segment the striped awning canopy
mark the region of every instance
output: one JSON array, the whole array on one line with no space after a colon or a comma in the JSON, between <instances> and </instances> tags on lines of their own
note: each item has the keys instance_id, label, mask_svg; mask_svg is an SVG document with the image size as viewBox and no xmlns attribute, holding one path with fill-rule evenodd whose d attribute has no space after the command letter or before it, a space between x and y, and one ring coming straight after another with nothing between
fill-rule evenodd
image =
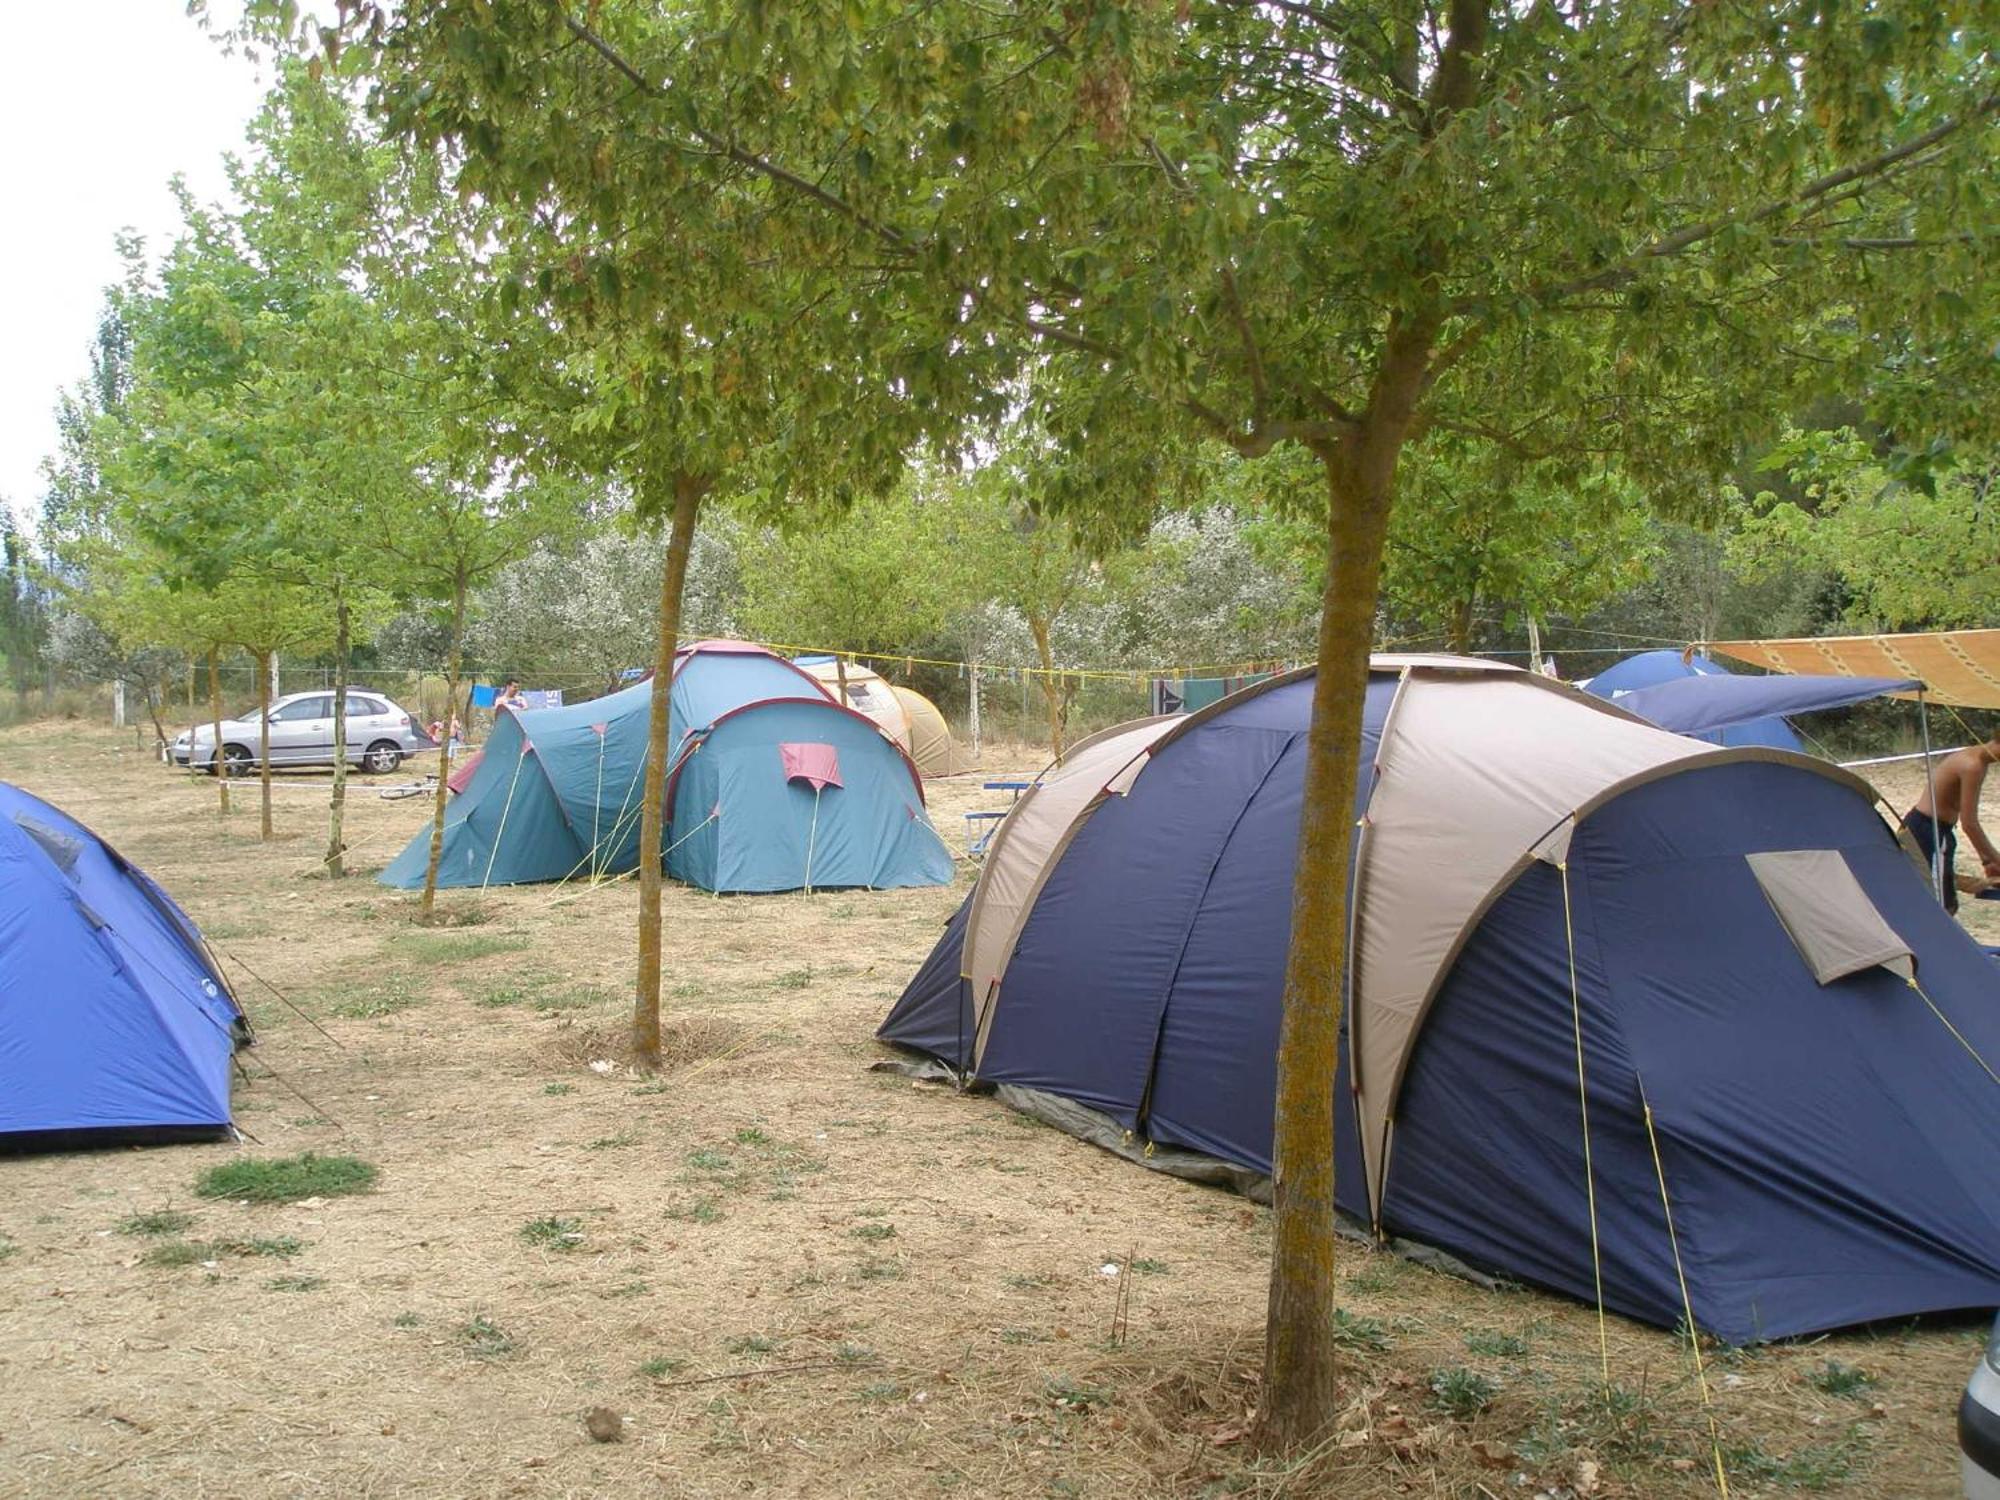
<instances>
[{"instance_id":1,"label":"striped awning canopy","mask_svg":"<svg viewBox=\"0 0 2000 1500\"><path fill-rule=\"evenodd\" d=\"M1924 695L1933 702L1964 707L2000 708L2000 628L1943 632L1705 642L1707 649L1762 668L1788 673L1915 678L1925 684Z\"/></svg>"}]
</instances>

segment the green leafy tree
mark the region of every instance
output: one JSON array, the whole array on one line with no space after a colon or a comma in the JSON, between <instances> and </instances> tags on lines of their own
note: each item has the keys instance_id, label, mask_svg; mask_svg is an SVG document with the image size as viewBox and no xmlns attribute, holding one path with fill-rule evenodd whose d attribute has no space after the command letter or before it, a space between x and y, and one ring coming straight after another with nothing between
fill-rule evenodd
<instances>
[{"instance_id":1,"label":"green leafy tree","mask_svg":"<svg viewBox=\"0 0 2000 1500\"><path fill-rule=\"evenodd\" d=\"M658 583L664 567L665 539L652 529L633 529L623 516L600 523L582 541L537 544L526 557L502 569L476 597L469 638L479 658L507 675L583 686L587 692L609 692L625 682L627 673L650 659L656 644ZM741 630L738 530L721 511L712 513L696 531L684 587L683 612L694 635L733 636Z\"/></svg>"},{"instance_id":2,"label":"green leafy tree","mask_svg":"<svg viewBox=\"0 0 2000 1500\"><path fill-rule=\"evenodd\" d=\"M997 404L979 350L953 357L932 342L937 327L927 293L914 286L920 320L898 299L893 274L856 281L852 262L825 233L820 205L770 193L763 175L734 166L714 175L687 160L660 89L615 66L615 49L590 45L556 7L506 8L471 25L442 7L402 12L361 4L345 11L356 48L321 33L331 67L372 66L375 104L393 134L455 153L458 190L495 207L497 240L506 246L491 310L536 357L515 361L498 378L520 410L538 412L501 435L521 462L625 489L641 522L664 527L669 540L660 582L655 681L669 680L680 632L683 585L701 506L715 495L773 519L794 509L835 509L894 482L913 441L956 431L966 410ZM659 1056L662 800L667 754L667 694L655 695L640 842L640 933L632 1040L642 1061ZM616 18L638 38L677 45L679 19L635 7ZM510 68L508 49L518 43L547 64L532 75ZM426 51L434 45L470 66L438 69ZM895 348L896 380L878 380L884 348ZM489 47L482 30L489 21L506 34ZM636 84L646 91L647 108L629 110Z\"/></svg>"},{"instance_id":3,"label":"green leafy tree","mask_svg":"<svg viewBox=\"0 0 2000 1500\"><path fill-rule=\"evenodd\" d=\"M1764 470L1787 475L1800 492L1796 500L1765 491L1742 505L1730 548L1731 561L1754 577L1765 578L1805 565L1839 580L1844 597L1842 624L1871 632L1984 627L2000 620L2000 461L1983 452L1961 452L1942 473L1927 468L1917 481L1898 473L1895 456L1851 429L1795 433L1764 457Z\"/></svg>"},{"instance_id":4,"label":"green leafy tree","mask_svg":"<svg viewBox=\"0 0 2000 1500\"><path fill-rule=\"evenodd\" d=\"M1664 505L1703 500L1742 442L1797 406L1807 382L1868 393L1898 429L1986 426L1991 414L1993 19L1979 8L1885 0L1860 21L1789 3L1496 6L1491 0L1148 4L1111 0L1038 0L1013 7L850 0L768 6L704 0L671 11L609 1L580 14L551 1L507 7L350 6L394 106L469 144L483 164L475 190L503 172L560 196L573 257L593 275L604 234L684 233L672 266L746 242L697 206L726 189L757 213L760 250L777 276L845 274L806 299L723 293L744 320L787 318L870 336L878 382L921 399L1031 343L1044 365L1031 409L1063 454L1047 505L1074 511L1090 538L1135 529L1172 468L1167 429L1208 436L1252 457L1295 443L1317 464L1326 495L1325 570L1276 1100L1273 1262L1261 1435L1284 1449L1319 1437L1338 1408L1332 1128L1346 923L1346 864L1362 697L1388 531L1405 451L1442 432L1476 436L1550 465L1620 457ZM663 186L699 175L708 199Z\"/></svg>"},{"instance_id":5,"label":"green leafy tree","mask_svg":"<svg viewBox=\"0 0 2000 1500\"><path fill-rule=\"evenodd\" d=\"M48 601L35 569L32 549L11 510L0 500L0 593L0 648L18 701L25 705L28 691L41 676L43 649L48 637L49 618Z\"/></svg>"}]
</instances>

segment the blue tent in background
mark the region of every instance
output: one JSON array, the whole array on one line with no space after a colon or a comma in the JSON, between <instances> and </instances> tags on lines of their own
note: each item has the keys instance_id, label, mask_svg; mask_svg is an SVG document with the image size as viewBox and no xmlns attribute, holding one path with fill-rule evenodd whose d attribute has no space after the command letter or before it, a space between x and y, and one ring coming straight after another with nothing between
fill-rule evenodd
<instances>
[{"instance_id":1,"label":"blue tent in background","mask_svg":"<svg viewBox=\"0 0 2000 1500\"><path fill-rule=\"evenodd\" d=\"M240 1010L192 923L159 886L74 819L14 786L0 782L0 1147L54 1147L117 1141L213 1138L230 1128L230 1066L235 1047L249 1038Z\"/></svg>"},{"instance_id":2,"label":"blue tent in background","mask_svg":"<svg viewBox=\"0 0 2000 1500\"><path fill-rule=\"evenodd\" d=\"M668 874L709 890L747 892L819 887L891 887L949 882L952 860L926 816L920 778L903 751L868 718L836 703L809 674L759 647L727 641L699 643L679 653L671 693L664 844ZM501 716L468 785L449 808L439 882L450 888L618 875L637 866L652 685L650 680L587 703ZM426 827L383 872L384 884L415 889L423 882L431 834Z\"/></svg>"},{"instance_id":3,"label":"blue tent in background","mask_svg":"<svg viewBox=\"0 0 2000 1500\"><path fill-rule=\"evenodd\" d=\"M1337 1208L1353 1225L1487 1272L1592 1299L1600 1262L1606 1307L1666 1327L1685 1316L1662 1194L1670 1201L1694 1324L1734 1342L2000 1302L2000 1206L1990 1182L2000 1151L2000 1093L1980 1059L2000 1062L2000 973L1939 906L1858 780L1834 766L1760 747L1709 748L1541 677L1462 659L1378 658L1366 692L1351 879L1355 910L1334 1108ZM1292 673L1188 717L1138 722L1083 741L1023 795L993 838L979 883L878 1034L1000 1089L1005 1100L1154 1167L1234 1180L1271 1172L1275 1069L1313 679Z\"/></svg>"},{"instance_id":4,"label":"blue tent in background","mask_svg":"<svg viewBox=\"0 0 2000 1500\"><path fill-rule=\"evenodd\" d=\"M1756 675L1713 673L1680 678L1620 693L1615 700L1621 708L1673 732L1712 741L1743 725L1781 724L1792 715L1846 706L1897 693L1915 692L1923 686L1915 679L1782 674Z\"/></svg>"},{"instance_id":5,"label":"blue tent in background","mask_svg":"<svg viewBox=\"0 0 2000 1500\"><path fill-rule=\"evenodd\" d=\"M1684 660L1680 651L1662 648L1629 656L1578 686L1597 697L1616 701L1626 693L1689 677L1734 675L1699 653ZM1767 717L1694 736L1715 744L1733 747L1760 746L1803 753L1804 744L1782 717Z\"/></svg>"}]
</instances>

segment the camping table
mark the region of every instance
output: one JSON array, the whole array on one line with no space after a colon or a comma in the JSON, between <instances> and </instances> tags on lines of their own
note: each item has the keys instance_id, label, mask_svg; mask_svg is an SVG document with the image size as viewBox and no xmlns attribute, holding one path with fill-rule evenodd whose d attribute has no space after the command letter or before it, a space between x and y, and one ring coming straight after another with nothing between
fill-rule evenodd
<instances>
[{"instance_id":1,"label":"camping table","mask_svg":"<svg viewBox=\"0 0 2000 1500\"><path fill-rule=\"evenodd\" d=\"M967 856L975 859L983 856L999 822L1008 815L1002 811L977 811L964 813L967 825ZM1020 794L1035 784L1032 780L1000 780L983 782L983 789L1010 792L1014 801L1018 801Z\"/></svg>"}]
</instances>

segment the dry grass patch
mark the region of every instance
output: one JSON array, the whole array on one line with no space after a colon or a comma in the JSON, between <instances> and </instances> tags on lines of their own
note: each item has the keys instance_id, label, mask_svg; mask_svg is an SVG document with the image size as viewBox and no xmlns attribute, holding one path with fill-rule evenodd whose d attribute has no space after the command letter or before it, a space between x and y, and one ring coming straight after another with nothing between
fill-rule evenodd
<instances>
[{"instance_id":1,"label":"dry grass patch","mask_svg":"<svg viewBox=\"0 0 2000 1500\"><path fill-rule=\"evenodd\" d=\"M740 1054L755 1037L750 1028L735 1022L707 1016L675 1016L662 1021L659 1073L668 1074ZM656 1071L640 1061L632 1050L630 1025L563 1025L559 1026L552 1043L538 1043L536 1052L558 1063L587 1068L598 1074L642 1075ZM598 1063L609 1064L608 1069L591 1066Z\"/></svg>"},{"instance_id":2,"label":"dry grass patch","mask_svg":"<svg viewBox=\"0 0 2000 1500\"><path fill-rule=\"evenodd\" d=\"M304 880L325 838L324 795L293 789L276 809L284 841L260 844L253 798L219 819L212 785L167 775L119 736L75 723L54 732L0 732L0 772L99 828L275 986L328 1007L356 998L341 976L425 1003L311 1027L246 979L261 1046L234 1095L255 1154L218 1144L0 1160L0 1491L30 1495L214 1494L273 1500L301 1490L411 1500L439 1493L641 1497L741 1494L895 1500L921 1494L1207 1500L1227 1495L1466 1500L1591 1493L1591 1500L1690 1500L1715 1494L1705 1423L1684 1340L1611 1319L1611 1392L1602 1389L1594 1311L1551 1296L1486 1291L1356 1246L1338 1251L1348 1396L1327 1448L1280 1465L1248 1451L1269 1258L1268 1212L1224 1193L1154 1175L981 1099L865 1072L873 1031L966 888L719 899L675 886L665 891L666 1066L648 1074L626 1052L635 894L632 883L457 893L447 927L418 927L415 902L361 880ZM1733 1494L1948 1498L1955 1487L1952 1409L1982 1340L1971 1320L1710 1355L1710 1385ZM253 1211L189 1196L203 1167L341 1151L378 1166L397 1189ZM356 795L347 810L359 864L388 857L422 827L429 805ZM971 777L929 786L932 819L956 845L961 812L1002 802ZM574 1219L585 1237L571 1254L523 1243L524 1225ZM627 1419L623 1443L592 1444L576 1415L608 1401ZM293 1257L214 1251L250 1229L304 1244ZM191 1244L217 1268L164 1270L136 1262L161 1244ZM1433 1384L1450 1391L1496 1388L1489 1403L1452 1416ZM472 956L447 940L495 935L533 945Z\"/></svg>"}]
</instances>

